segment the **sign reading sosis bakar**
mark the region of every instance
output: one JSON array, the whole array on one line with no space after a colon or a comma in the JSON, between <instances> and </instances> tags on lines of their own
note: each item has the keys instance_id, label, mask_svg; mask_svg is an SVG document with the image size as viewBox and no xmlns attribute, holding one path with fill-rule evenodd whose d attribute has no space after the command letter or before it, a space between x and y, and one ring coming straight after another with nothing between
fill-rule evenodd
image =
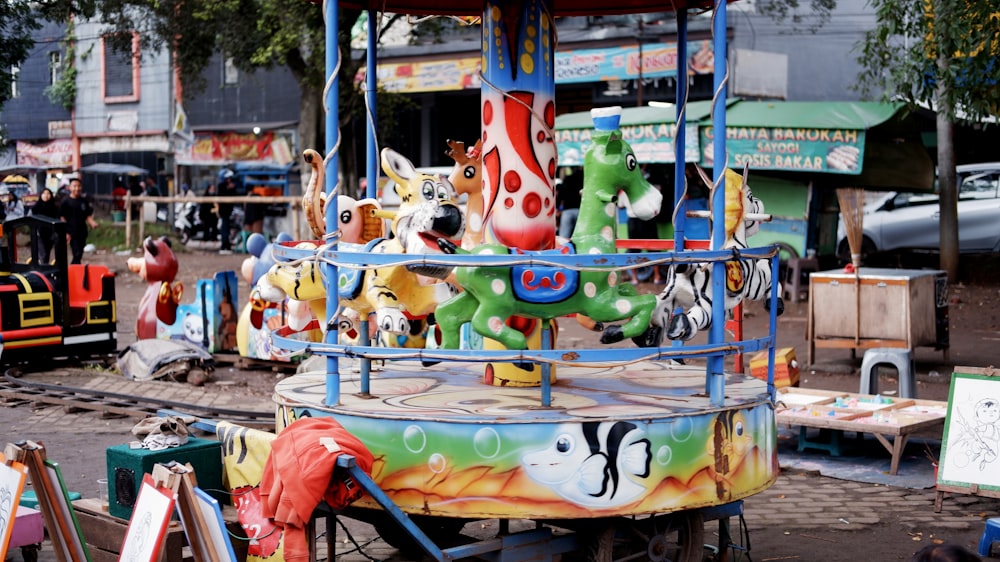
<instances>
[{"instance_id":1,"label":"sign reading sosis bakar","mask_svg":"<svg viewBox=\"0 0 1000 562\"><path fill-rule=\"evenodd\" d=\"M794 171L808 171L847 174L858 174L862 171L865 131L837 129L727 127L726 146L731 159L730 167L741 167L748 162L751 169ZM713 127L703 127L701 131L702 165L711 167L713 163Z\"/></svg>"}]
</instances>

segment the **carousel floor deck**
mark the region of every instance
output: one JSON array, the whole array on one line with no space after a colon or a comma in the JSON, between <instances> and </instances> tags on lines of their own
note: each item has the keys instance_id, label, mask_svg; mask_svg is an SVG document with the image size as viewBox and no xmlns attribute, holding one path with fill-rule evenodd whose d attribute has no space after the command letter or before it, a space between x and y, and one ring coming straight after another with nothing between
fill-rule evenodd
<instances>
[{"instance_id":1,"label":"carousel floor deck","mask_svg":"<svg viewBox=\"0 0 1000 562\"><path fill-rule=\"evenodd\" d=\"M280 406L319 408L345 414L386 418L408 418L418 415L459 422L489 421L495 423L554 422L565 416L613 419L655 418L705 413L769 401L765 383L753 377L725 374L725 404L722 408L712 407L706 389L705 368L646 362L624 366L601 368L559 367L552 388L550 408L542 407L540 388L490 386L482 382L484 363L453 363L424 367L415 362L398 362L385 366L372 366L369 395L361 394L361 385L356 362L341 361L340 405L325 405L327 377L324 373L303 373L279 382L274 392Z\"/></svg>"}]
</instances>

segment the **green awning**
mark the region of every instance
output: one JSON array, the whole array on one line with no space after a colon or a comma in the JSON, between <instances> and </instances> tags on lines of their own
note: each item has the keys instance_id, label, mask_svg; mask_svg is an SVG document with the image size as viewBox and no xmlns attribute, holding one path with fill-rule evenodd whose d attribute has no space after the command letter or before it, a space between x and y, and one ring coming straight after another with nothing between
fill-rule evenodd
<instances>
[{"instance_id":1,"label":"green awning","mask_svg":"<svg viewBox=\"0 0 1000 562\"><path fill-rule=\"evenodd\" d=\"M751 127L782 128L867 130L882 124L889 120L904 106L900 103L857 102L812 102L782 101L764 102L742 101L729 107L726 115L727 127ZM710 121L705 121L704 125L711 125Z\"/></svg>"}]
</instances>

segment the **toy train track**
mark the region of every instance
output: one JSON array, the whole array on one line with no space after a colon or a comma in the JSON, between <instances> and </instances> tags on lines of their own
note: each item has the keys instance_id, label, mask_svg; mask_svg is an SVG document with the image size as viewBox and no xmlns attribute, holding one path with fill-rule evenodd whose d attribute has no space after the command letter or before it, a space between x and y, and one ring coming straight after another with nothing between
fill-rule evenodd
<instances>
[{"instance_id":1,"label":"toy train track","mask_svg":"<svg viewBox=\"0 0 1000 562\"><path fill-rule=\"evenodd\" d=\"M99 390L26 380L16 377L17 371L13 369L8 371L0 382L0 402L14 402L39 403L60 405L68 412L85 410L101 412L109 417L130 417L141 419L157 414L160 410L169 410L173 412L196 417L202 420L225 420L248 427L269 431L274 430L274 413L236 410L130 394L105 392Z\"/></svg>"}]
</instances>

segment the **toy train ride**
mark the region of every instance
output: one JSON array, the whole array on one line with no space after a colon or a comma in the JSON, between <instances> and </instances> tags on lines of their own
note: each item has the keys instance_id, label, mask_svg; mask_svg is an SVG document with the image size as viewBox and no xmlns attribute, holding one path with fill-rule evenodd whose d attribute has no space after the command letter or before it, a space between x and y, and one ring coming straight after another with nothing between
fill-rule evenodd
<instances>
[{"instance_id":1,"label":"toy train ride","mask_svg":"<svg viewBox=\"0 0 1000 562\"><path fill-rule=\"evenodd\" d=\"M47 217L30 215L4 222L0 239L0 364L7 365L60 357L90 357L115 353L117 349L117 306L115 294L115 275L106 266L91 264L69 264L67 258L66 224ZM54 253L54 260L42 255L44 240L50 241L49 247Z\"/></svg>"}]
</instances>

